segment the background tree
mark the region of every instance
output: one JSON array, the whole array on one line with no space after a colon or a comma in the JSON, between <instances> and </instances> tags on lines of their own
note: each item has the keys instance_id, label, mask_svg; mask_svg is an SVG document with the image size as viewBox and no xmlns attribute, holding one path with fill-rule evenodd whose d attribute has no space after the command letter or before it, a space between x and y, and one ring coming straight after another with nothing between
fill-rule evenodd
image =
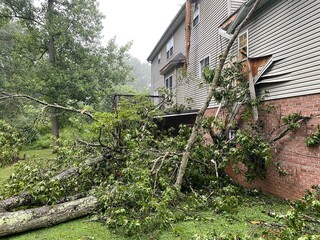
<instances>
[{"instance_id":1,"label":"background tree","mask_svg":"<svg viewBox=\"0 0 320 240\"><path fill-rule=\"evenodd\" d=\"M139 92L145 92L149 94L151 85L151 67L149 63L143 63L138 59L134 57L131 57L128 62L128 63L132 68L133 73L134 77L134 81L129 85L131 85Z\"/></svg>"},{"instance_id":2,"label":"background tree","mask_svg":"<svg viewBox=\"0 0 320 240\"><path fill-rule=\"evenodd\" d=\"M125 83L129 78L130 68L126 63L129 44L121 47L116 44L115 39L111 39L105 47L100 45L103 15L99 12L97 1L75 0L71 1L65 0L60 1L52 0L41 1L38 5L31 4L29 0L0 0L0 16L2 28L14 23L20 27L11 35L5 34L14 44L12 49L7 53L2 52L2 55L9 56L9 60L3 63L4 70L10 67L14 71L7 73L2 72L3 80L0 84L0 88L10 92L16 92L31 95L48 102L64 105L75 106L79 103L83 105L95 105L104 99L104 95L110 86ZM58 116L62 113L52 109L51 113L52 131L55 137L59 138L59 127Z\"/></svg>"}]
</instances>

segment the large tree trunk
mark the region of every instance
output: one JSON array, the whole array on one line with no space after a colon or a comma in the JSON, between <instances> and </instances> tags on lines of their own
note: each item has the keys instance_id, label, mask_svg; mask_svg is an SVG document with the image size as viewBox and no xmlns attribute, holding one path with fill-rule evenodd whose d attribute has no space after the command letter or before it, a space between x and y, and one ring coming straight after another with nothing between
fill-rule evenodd
<instances>
[{"instance_id":1,"label":"large tree trunk","mask_svg":"<svg viewBox=\"0 0 320 240\"><path fill-rule=\"evenodd\" d=\"M14 212L8 212L0 213L0 237L14 234L19 233L30 230L42 228L47 227L74 219L86 216L93 213L98 206L98 200L94 197L91 196L84 198L73 201L60 204L53 206L45 206L37 208Z\"/></svg>"},{"instance_id":2,"label":"large tree trunk","mask_svg":"<svg viewBox=\"0 0 320 240\"><path fill-rule=\"evenodd\" d=\"M218 81L221 75L222 71L224 65L229 52L233 44L242 28L246 23L253 13L259 4L261 0L256 0L256 1L250 11L245 18L237 28L234 33L225 50L222 56L216 69L213 81L209 88L206 99L203 105L199 111L196 118L195 123L192 130L192 133L189 139L181 160L180 166L175 184L175 187L180 191L182 184L183 180L186 170L188 162L197 134L200 130L204 115L204 114L208 107L210 103L214 93L214 91L217 86Z\"/></svg>"}]
</instances>

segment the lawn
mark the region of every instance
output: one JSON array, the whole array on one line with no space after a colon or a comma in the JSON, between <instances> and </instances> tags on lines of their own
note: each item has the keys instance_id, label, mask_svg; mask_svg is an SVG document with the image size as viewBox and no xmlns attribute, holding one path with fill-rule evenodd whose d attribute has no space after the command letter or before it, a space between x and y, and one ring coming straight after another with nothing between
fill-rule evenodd
<instances>
[{"instance_id":1,"label":"lawn","mask_svg":"<svg viewBox=\"0 0 320 240\"><path fill-rule=\"evenodd\" d=\"M173 224L165 230L159 231L152 234L142 236L138 239L159 239L164 240L183 239L206 239L206 236L211 236L214 232L219 233L228 233L242 235L249 235L254 239L261 236L261 231L266 230L265 223L272 223L277 221L273 218L268 216L268 211L279 212L284 212L288 209L288 205L284 202L272 197L265 196L260 194L245 195L239 205L233 212L217 212L213 210L206 210L194 213L182 221ZM10 240L31 240L35 239L44 240L82 240L131 239L114 233L98 222L91 221L89 217L65 223L49 228L32 231L14 236L3 238ZM36 150L24 152L27 158L53 158L54 156L50 150ZM0 184L5 182L9 175L13 172L14 166L0 169Z\"/></svg>"}]
</instances>

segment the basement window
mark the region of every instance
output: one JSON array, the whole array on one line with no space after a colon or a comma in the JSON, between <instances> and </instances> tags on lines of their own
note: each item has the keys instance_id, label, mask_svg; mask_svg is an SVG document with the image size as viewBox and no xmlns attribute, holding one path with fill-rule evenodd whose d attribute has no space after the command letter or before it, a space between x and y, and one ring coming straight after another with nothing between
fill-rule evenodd
<instances>
[{"instance_id":1,"label":"basement window","mask_svg":"<svg viewBox=\"0 0 320 240\"><path fill-rule=\"evenodd\" d=\"M201 5L197 4L196 3L195 8L193 15L193 19L192 26L195 27L199 24L200 20L200 6Z\"/></svg>"},{"instance_id":2,"label":"basement window","mask_svg":"<svg viewBox=\"0 0 320 240\"><path fill-rule=\"evenodd\" d=\"M247 59L248 55L248 32L244 32L243 34L239 35L238 40L238 53L239 61L241 61L245 59Z\"/></svg>"},{"instance_id":3,"label":"basement window","mask_svg":"<svg viewBox=\"0 0 320 240\"><path fill-rule=\"evenodd\" d=\"M174 41L173 37L167 42L166 49L167 59L171 57L173 55L174 45Z\"/></svg>"},{"instance_id":4,"label":"basement window","mask_svg":"<svg viewBox=\"0 0 320 240\"><path fill-rule=\"evenodd\" d=\"M165 79L165 87L170 91L168 92L172 93L173 84L173 80L172 75L168 77Z\"/></svg>"}]
</instances>

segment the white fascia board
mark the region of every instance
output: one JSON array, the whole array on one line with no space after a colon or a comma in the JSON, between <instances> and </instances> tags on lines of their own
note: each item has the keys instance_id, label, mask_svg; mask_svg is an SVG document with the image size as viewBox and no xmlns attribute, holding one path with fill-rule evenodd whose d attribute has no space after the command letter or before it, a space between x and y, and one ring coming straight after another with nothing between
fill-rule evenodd
<instances>
[{"instance_id":1,"label":"white fascia board","mask_svg":"<svg viewBox=\"0 0 320 240\"><path fill-rule=\"evenodd\" d=\"M218 34L223 37L229 40L232 40L230 39L234 36L231 34L229 34L224 30L220 28L218 30Z\"/></svg>"}]
</instances>

